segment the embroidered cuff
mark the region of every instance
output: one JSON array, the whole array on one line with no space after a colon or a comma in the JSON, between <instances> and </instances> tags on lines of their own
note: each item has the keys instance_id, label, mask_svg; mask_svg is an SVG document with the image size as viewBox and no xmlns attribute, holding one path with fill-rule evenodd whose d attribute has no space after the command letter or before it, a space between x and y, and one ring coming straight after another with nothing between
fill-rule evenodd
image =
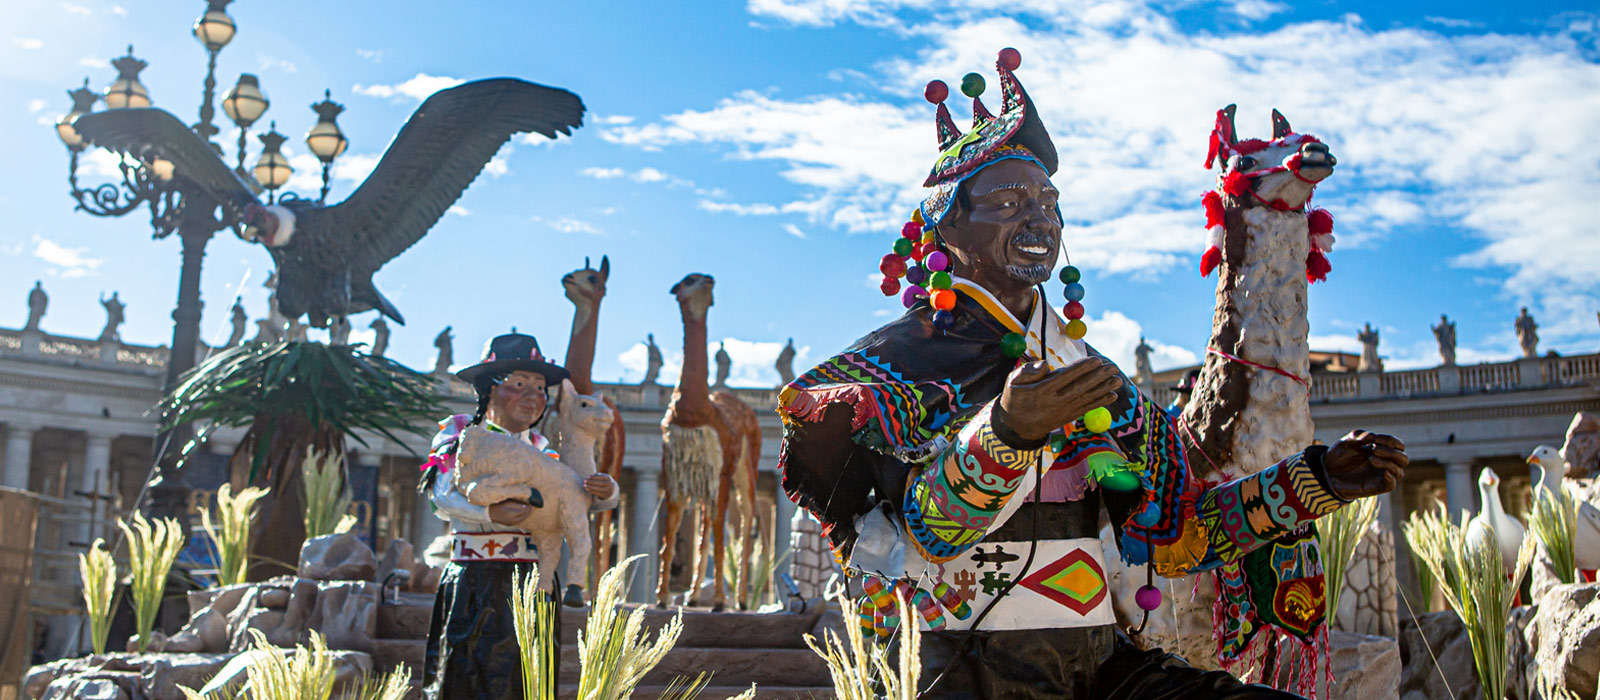
<instances>
[{"instance_id":1,"label":"embroidered cuff","mask_svg":"<svg viewBox=\"0 0 1600 700\"><path fill-rule=\"evenodd\" d=\"M950 447L909 480L902 506L908 534L923 557L936 563L949 560L980 540L993 525L996 517L1021 485L1028 469L1040 465L1043 448L1015 449L996 436L993 424L991 403L983 408L955 437Z\"/></svg>"},{"instance_id":2,"label":"embroidered cuff","mask_svg":"<svg viewBox=\"0 0 1600 700\"><path fill-rule=\"evenodd\" d=\"M1314 472L1305 453L1299 453L1257 474L1220 485L1206 492L1201 499L1197 513L1204 526L1213 552L1221 561L1232 561L1342 506L1345 502L1332 494Z\"/></svg>"}]
</instances>

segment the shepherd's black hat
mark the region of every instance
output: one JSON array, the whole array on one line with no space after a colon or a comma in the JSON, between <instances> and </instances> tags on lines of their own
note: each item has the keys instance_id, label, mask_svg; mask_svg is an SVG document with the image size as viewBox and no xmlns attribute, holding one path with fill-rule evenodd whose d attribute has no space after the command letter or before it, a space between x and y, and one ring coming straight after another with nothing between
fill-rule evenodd
<instances>
[{"instance_id":1,"label":"shepherd's black hat","mask_svg":"<svg viewBox=\"0 0 1600 700\"><path fill-rule=\"evenodd\" d=\"M1191 394L1196 385L1201 372L1199 368L1188 370L1180 382L1172 386L1172 390L1180 393Z\"/></svg>"},{"instance_id":2,"label":"shepherd's black hat","mask_svg":"<svg viewBox=\"0 0 1600 700\"><path fill-rule=\"evenodd\" d=\"M546 360L540 350L536 339L532 336L513 332L495 337L486 343L480 363L456 371L456 376L469 383L476 383L477 379L491 373L522 371L536 372L544 376L548 385L554 385L571 376L565 369Z\"/></svg>"}]
</instances>

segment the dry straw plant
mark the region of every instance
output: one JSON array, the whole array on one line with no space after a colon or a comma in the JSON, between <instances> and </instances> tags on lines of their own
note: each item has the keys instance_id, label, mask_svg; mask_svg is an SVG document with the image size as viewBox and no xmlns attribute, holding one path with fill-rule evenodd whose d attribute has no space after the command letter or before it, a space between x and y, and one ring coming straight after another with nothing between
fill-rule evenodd
<instances>
[{"instance_id":1,"label":"dry straw plant","mask_svg":"<svg viewBox=\"0 0 1600 700\"><path fill-rule=\"evenodd\" d=\"M335 450L325 452L313 447L308 449L302 469L303 477L304 526L306 539L349 531L354 525L357 519L348 513L352 499L345 486L342 466L343 454Z\"/></svg>"},{"instance_id":2,"label":"dry straw plant","mask_svg":"<svg viewBox=\"0 0 1600 700\"><path fill-rule=\"evenodd\" d=\"M315 631L311 632L310 647L297 646L292 656L269 643L260 631L250 630L254 645L247 653L251 661L246 669L246 683L241 687L227 687L200 691L180 686L187 700L328 700L334 700L334 687L337 668L334 656L329 650L323 636ZM376 679L367 678L354 689L339 695L337 700L403 700L409 689L410 669L402 663L388 674Z\"/></svg>"},{"instance_id":3,"label":"dry straw plant","mask_svg":"<svg viewBox=\"0 0 1600 700\"><path fill-rule=\"evenodd\" d=\"M1576 570L1574 554L1574 540L1576 532L1576 508L1573 496L1561 486L1553 490L1536 486L1529 514L1529 527L1553 564L1559 580L1564 584L1576 583Z\"/></svg>"},{"instance_id":4,"label":"dry straw plant","mask_svg":"<svg viewBox=\"0 0 1600 700\"><path fill-rule=\"evenodd\" d=\"M1507 572L1493 535L1486 546L1470 546L1463 526L1451 524L1442 506L1438 511L1414 514L1405 525L1405 538L1429 569L1448 605L1462 620L1472 647L1476 669L1485 698L1496 700L1506 697L1506 675L1509 639L1506 629L1513 600L1534 553L1533 538L1524 538L1512 572Z\"/></svg>"},{"instance_id":5,"label":"dry straw plant","mask_svg":"<svg viewBox=\"0 0 1600 700\"><path fill-rule=\"evenodd\" d=\"M97 538L86 553L79 555L79 569L84 588L83 595L90 626L92 647L95 654L104 654L110 627L110 618L116 582L116 566L111 552L106 548L103 538Z\"/></svg>"},{"instance_id":6,"label":"dry straw plant","mask_svg":"<svg viewBox=\"0 0 1600 700\"><path fill-rule=\"evenodd\" d=\"M245 582L250 547L252 522L257 514L257 503L268 491L258 487L248 487L233 495L231 484L223 484L216 493L218 518L214 522L208 509L201 512L202 526L211 541L218 568L218 584L225 586Z\"/></svg>"},{"instance_id":7,"label":"dry straw plant","mask_svg":"<svg viewBox=\"0 0 1600 700\"><path fill-rule=\"evenodd\" d=\"M807 645L827 662L838 700L913 700L917 698L921 664L920 629L916 622L917 616L899 596L895 596L900 620L907 622L897 627L900 636L898 645L881 644L874 640L866 639L862 626L846 623L844 640L831 631L824 631L824 640L820 645L812 635L806 635ZM844 621L859 620L859 610L843 591L836 589L832 596L842 609Z\"/></svg>"},{"instance_id":8,"label":"dry straw plant","mask_svg":"<svg viewBox=\"0 0 1600 700\"><path fill-rule=\"evenodd\" d=\"M631 698L645 675L658 665L675 644L683 629L681 612L658 631L654 643L646 639L644 608L636 608L626 613L621 610L622 588L628 568L643 556L634 555L601 575L585 626L578 634L580 673L576 697L586 700L624 700ZM556 693L555 669L560 664L554 629L554 617L560 613L552 597L539 591L537 570L531 570L513 591L512 612L522 659L525 698L529 700L554 700ZM702 674L694 680L676 679L660 697L664 700L689 700L696 697L708 682L708 676ZM753 687L730 700L753 700L755 691Z\"/></svg>"},{"instance_id":9,"label":"dry straw plant","mask_svg":"<svg viewBox=\"0 0 1600 700\"><path fill-rule=\"evenodd\" d=\"M1358 544L1363 536L1372 526L1376 519L1378 511L1378 502L1376 498L1362 498L1317 521L1316 530L1322 553L1327 594L1326 599L1327 619L1332 620L1336 618L1340 595L1346 575Z\"/></svg>"},{"instance_id":10,"label":"dry straw plant","mask_svg":"<svg viewBox=\"0 0 1600 700\"><path fill-rule=\"evenodd\" d=\"M118 523L128 541L131 576L131 587L139 652L143 653L147 648L157 612L162 601L169 572L186 539L178 522L172 519L159 519L152 524L142 514L134 513L132 526L122 522Z\"/></svg>"}]
</instances>

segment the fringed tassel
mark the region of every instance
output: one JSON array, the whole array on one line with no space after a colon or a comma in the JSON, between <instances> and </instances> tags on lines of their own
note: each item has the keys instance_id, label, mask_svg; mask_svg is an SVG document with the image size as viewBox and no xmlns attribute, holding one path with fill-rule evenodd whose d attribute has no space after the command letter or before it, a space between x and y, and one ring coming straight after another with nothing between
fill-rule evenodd
<instances>
[{"instance_id":1,"label":"fringed tassel","mask_svg":"<svg viewBox=\"0 0 1600 700\"><path fill-rule=\"evenodd\" d=\"M1232 196L1239 197L1243 196L1251 191L1251 182L1249 177L1245 173L1238 171L1234 171L1227 174L1222 181L1222 191Z\"/></svg>"}]
</instances>

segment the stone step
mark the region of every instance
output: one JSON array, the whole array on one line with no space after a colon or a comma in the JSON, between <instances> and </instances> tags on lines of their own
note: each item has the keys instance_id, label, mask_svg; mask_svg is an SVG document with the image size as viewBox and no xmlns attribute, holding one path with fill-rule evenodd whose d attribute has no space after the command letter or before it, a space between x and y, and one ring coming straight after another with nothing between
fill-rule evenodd
<instances>
[{"instance_id":1,"label":"stone step","mask_svg":"<svg viewBox=\"0 0 1600 700\"><path fill-rule=\"evenodd\" d=\"M834 689L830 686L818 686L794 687L757 685L756 700L824 700L834 696ZM705 700L724 700L744 692L748 687L728 686L708 686L701 690L699 697ZM657 698L667 691L668 686L641 686L635 689L633 697L642 698ZM558 700L576 700L578 689L577 684L563 684L558 690ZM414 681L404 700L422 700L422 695L420 681Z\"/></svg>"},{"instance_id":2,"label":"stone step","mask_svg":"<svg viewBox=\"0 0 1600 700\"><path fill-rule=\"evenodd\" d=\"M376 633L379 639L426 639L431 621L434 596L430 594L412 593L401 593L398 600L389 600L377 608Z\"/></svg>"},{"instance_id":3,"label":"stone step","mask_svg":"<svg viewBox=\"0 0 1600 700\"><path fill-rule=\"evenodd\" d=\"M805 649L804 635L812 630L820 616L821 608L810 614L735 612L714 613L707 609L682 608L684 629L678 642L679 646L734 648L778 648ZM406 593L397 600L381 605L377 612L377 634L380 639L425 639L431 620L433 599L431 595ZM578 632L586 622L587 610L563 608L561 634L562 645L576 644ZM645 611L645 628L652 630L659 629L676 615L680 608L663 609L637 604L624 604L625 615L641 608Z\"/></svg>"}]
</instances>

